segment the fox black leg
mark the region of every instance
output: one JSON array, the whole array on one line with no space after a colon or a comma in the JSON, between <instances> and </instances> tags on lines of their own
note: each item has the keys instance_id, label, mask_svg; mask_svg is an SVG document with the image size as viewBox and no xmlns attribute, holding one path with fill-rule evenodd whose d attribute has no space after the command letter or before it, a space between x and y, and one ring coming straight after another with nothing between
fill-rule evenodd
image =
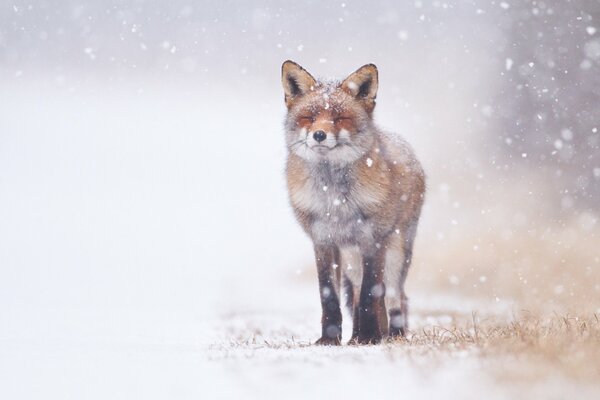
<instances>
[{"instance_id":1,"label":"fox black leg","mask_svg":"<svg viewBox=\"0 0 600 400\"><path fill-rule=\"evenodd\" d=\"M382 317L385 313L385 305L384 301L385 287L383 279L383 275L385 259L385 253L384 246L380 246L381 248L376 250L373 255L363 255L363 276L358 307L359 325L357 342L361 344L372 344L380 342L387 328L383 328L383 324Z\"/></svg>"},{"instance_id":2,"label":"fox black leg","mask_svg":"<svg viewBox=\"0 0 600 400\"><path fill-rule=\"evenodd\" d=\"M315 253L318 275L320 295L322 310L322 333L321 338L315 343L321 345L341 345L342 323L342 318L339 299L337 289L339 286L339 282L338 278L339 274L339 268L336 268L338 271L334 270L333 264L339 265L339 251L336 246L322 245L315 245Z\"/></svg>"}]
</instances>

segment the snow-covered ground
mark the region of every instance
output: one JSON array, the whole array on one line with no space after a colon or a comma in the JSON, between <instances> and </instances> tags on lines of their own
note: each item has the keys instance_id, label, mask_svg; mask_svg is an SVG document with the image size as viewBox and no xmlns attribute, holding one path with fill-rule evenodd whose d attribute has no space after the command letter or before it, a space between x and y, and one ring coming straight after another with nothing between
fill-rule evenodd
<instances>
[{"instance_id":1,"label":"snow-covered ground","mask_svg":"<svg viewBox=\"0 0 600 400\"><path fill-rule=\"evenodd\" d=\"M310 243L296 225L287 203L283 177L284 149L280 125L283 115L280 92L267 93L249 107L250 98L233 93L205 93L206 88L174 83L150 86L134 81L114 87L80 83L71 87L42 80L3 84L11 95L3 100L0 133L0 399L142 399L330 398L339 394L349 398L384 396L423 398L565 398L576 391L578 398L593 398L597 388L580 385L562 376L546 376L526 382L503 381L495 375L502 362L481 358L476 350L439 351L394 345L330 348L310 346L319 333L319 306ZM412 291L412 329L451 322L450 315L491 315L507 317L514 311L511 301L480 301L423 290L422 285ZM431 238L436 229L435 206L429 206L421 235ZM427 139L407 136L422 153ZM428 247L421 242L416 255Z\"/></svg>"}]
</instances>

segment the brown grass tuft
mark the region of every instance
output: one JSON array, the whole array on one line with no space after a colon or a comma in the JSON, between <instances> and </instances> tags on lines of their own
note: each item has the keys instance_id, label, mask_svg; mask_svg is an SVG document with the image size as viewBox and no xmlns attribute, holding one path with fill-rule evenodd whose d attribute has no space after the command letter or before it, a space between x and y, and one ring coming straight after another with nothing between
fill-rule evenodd
<instances>
[{"instance_id":1,"label":"brown grass tuft","mask_svg":"<svg viewBox=\"0 0 600 400\"><path fill-rule=\"evenodd\" d=\"M549 371L578 380L592 382L600 379L600 323L598 315L594 314L586 317L559 315L543 318L533 315L527 315L508 322L499 322L492 318L480 320L474 314L470 320L456 321L450 326L427 326L411 332L407 338L389 342L387 346L403 345L419 351L427 351L434 350L440 354L465 350L478 354L481 359L489 361L497 367L499 378L518 378L531 379L532 375L547 376Z\"/></svg>"}]
</instances>

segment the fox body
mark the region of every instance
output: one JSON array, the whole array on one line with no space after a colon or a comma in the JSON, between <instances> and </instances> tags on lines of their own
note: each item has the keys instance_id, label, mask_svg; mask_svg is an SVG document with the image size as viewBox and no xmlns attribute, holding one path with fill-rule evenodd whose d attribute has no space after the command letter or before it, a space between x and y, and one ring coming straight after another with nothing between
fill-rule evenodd
<instances>
[{"instance_id":1,"label":"fox body","mask_svg":"<svg viewBox=\"0 0 600 400\"><path fill-rule=\"evenodd\" d=\"M408 303L404 285L412 257L412 250L425 192L425 178L422 168L408 144L399 137L387 134L378 129L372 119L378 85L378 69L372 64L363 66L343 81L318 81L295 62L287 61L282 66L282 80L288 112L285 122L288 156L286 172L290 201L297 219L313 242L318 272L322 310L322 335L317 344L336 345L341 343L341 325L340 292L344 288L353 323L352 343L378 343L383 337L404 335L407 329Z\"/></svg>"}]
</instances>

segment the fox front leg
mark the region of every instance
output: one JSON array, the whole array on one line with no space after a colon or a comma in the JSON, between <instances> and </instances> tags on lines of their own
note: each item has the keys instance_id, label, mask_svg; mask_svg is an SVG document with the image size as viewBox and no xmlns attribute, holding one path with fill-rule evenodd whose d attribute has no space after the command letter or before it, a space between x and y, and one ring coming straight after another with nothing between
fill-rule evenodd
<instances>
[{"instance_id":1,"label":"fox front leg","mask_svg":"<svg viewBox=\"0 0 600 400\"><path fill-rule=\"evenodd\" d=\"M386 330L383 325L388 323L382 320L382 316L386 314L384 298L385 294L384 276L385 254L385 246L381 246L371 254L363 255L363 277L361 285L358 309L358 321L359 325L357 342L361 344L373 344L381 342Z\"/></svg>"},{"instance_id":2,"label":"fox front leg","mask_svg":"<svg viewBox=\"0 0 600 400\"><path fill-rule=\"evenodd\" d=\"M342 322L342 318L338 293L337 289L339 285L337 272L333 269L333 264L339 263L339 251L335 246L325 245L315 245L315 254L318 273L319 286L322 311L322 333L321 338L315 343L319 345L340 345L342 331L341 326Z\"/></svg>"}]
</instances>

